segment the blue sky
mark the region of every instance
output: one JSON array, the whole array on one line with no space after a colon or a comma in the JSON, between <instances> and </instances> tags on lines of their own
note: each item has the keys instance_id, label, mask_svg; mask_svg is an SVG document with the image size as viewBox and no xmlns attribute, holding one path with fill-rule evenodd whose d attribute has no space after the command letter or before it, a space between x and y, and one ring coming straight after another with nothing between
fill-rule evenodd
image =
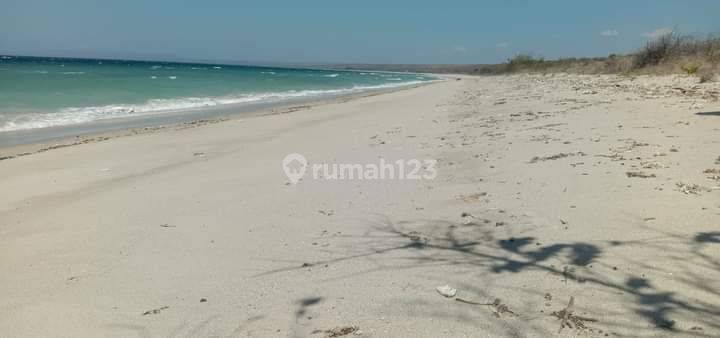
<instances>
[{"instance_id":1,"label":"blue sky","mask_svg":"<svg viewBox=\"0 0 720 338\"><path fill-rule=\"evenodd\" d=\"M691 34L720 33L720 0L681 1L659 0L551 1L427 1L419 0L307 1L157 0L0 0L0 52L9 54L166 59L195 59L277 62L420 63L497 63L519 52L529 52L551 58L562 56L597 56L630 51L640 46L655 32L672 29Z\"/></svg>"}]
</instances>

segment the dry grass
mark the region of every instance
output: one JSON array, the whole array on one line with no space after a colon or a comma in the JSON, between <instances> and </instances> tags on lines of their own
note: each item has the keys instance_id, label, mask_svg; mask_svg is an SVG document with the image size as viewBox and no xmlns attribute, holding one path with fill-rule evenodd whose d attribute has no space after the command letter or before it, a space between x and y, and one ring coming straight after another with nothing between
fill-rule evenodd
<instances>
[{"instance_id":1,"label":"dry grass","mask_svg":"<svg viewBox=\"0 0 720 338\"><path fill-rule=\"evenodd\" d=\"M541 57L536 57L529 54L521 54L509 59L505 64L493 65L487 66L481 69L481 73L490 74L519 73L556 73L560 72L584 74L609 74L626 72L630 70L632 62L632 57L624 55L611 55L607 57L589 58L564 58L553 60L546 60Z\"/></svg>"},{"instance_id":2,"label":"dry grass","mask_svg":"<svg viewBox=\"0 0 720 338\"><path fill-rule=\"evenodd\" d=\"M625 55L618 55L612 54L607 57L589 58L563 58L555 60L548 60L528 54L519 54L502 64L487 66L480 71L486 74L521 73L555 73L560 72L586 74L610 74L623 73L646 74L664 74L683 73L696 76L703 82L711 81L716 78L720 70L720 37L712 36L701 38L690 36L682 36L673 32L647 42L644 47L633 53Z\"/></svg>"},{"instance_id":3,"label":"dry grass","mask_svg":"<svg viewBox=\"0 0 720 338\"><path fill-rule=\"evenodd\" d=\"M606 57L582 58L564 58L548 60L540 56L529 54L519 54L501 64L432 65L422 64L403 65L399 64L365 64L319 65L320 68L412 72L416 72L483 75L494 75L516 73L564 73L587 74L670 74L683 73L698 77L700 82L716 81L720 72L720 36L711 35L706 37L682 36L673 32L647 42L645 46L632 53L621 55L612 54Z\"/></svg>"}]
</instances>

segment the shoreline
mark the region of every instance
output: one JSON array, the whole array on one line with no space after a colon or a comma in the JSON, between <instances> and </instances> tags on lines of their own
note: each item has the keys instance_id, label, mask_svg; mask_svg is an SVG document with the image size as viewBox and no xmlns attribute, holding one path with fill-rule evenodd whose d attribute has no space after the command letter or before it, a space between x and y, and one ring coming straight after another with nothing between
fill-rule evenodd
<instances>
[{"instance_id":1,"label":"shoreline","mask_svg":"<svg viewBox=\"0 0 720 338\"><path fill-rule=\"evenodd\" d=\"M41 152L77 145L99 142L117 138L176 129L196 127L244 118L253 118L299 111L322 105L342 103L360 98L390 93L429 85L448 80L447 76L432 75L439 79L426 82L387 88L366 90L361 92L300 99L292 99L281 102L277 102L220 106L207 109L203 108L189 109L183 111L151 114L144 116L106 119L72 125L4 132L0 132L0 161L26 156Z\"/></svg>"}]
</instances>

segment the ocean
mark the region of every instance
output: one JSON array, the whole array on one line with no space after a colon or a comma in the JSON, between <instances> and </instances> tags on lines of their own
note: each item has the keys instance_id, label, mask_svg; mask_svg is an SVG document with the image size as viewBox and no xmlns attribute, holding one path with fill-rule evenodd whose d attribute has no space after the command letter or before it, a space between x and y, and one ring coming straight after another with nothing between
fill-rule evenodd
<instances>
[{"instance_id":1,"label":"ocean","mask_svg":"<svg viewBox=\"0 0 720 338\"><path fill-rule=\"evenodd\" d=\"M169 115L188 110L235 105L282 102L294 99L311 98L348 94L370 90L417 84L435 79L418 74L300 69L230 65L141 61L0 56L0 132L17 131L80 124L102 120L164 114Z\"/></svg>"}]
</instances>

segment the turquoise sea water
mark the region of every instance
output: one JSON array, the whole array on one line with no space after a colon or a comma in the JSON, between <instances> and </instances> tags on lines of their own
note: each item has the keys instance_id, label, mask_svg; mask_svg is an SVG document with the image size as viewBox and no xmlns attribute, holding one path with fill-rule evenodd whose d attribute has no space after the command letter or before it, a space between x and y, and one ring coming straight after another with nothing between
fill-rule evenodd
<instances>
[{"instance_id":1,"label":"turquoise sea water","mask_svg":"<svg viewBox=\"0 0 720 338\"><path fill-rule=\"evenodd\" d=\"M423 75L373 72L355 72L202 64L136 61L48 58L0 56L0 132L76 124L105 119L153 114L169 114L183 110L234 104L273 102L297 98L319 97L413 84L434 79Z\"/></svg>"}]
</instances>

